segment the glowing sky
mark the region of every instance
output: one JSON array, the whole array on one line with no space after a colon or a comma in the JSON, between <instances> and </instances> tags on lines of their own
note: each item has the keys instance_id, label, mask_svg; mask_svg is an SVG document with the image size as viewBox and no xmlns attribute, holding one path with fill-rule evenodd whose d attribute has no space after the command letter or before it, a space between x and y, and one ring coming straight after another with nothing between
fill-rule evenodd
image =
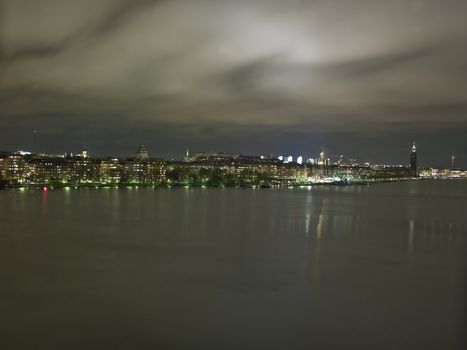
<instances>
[{"instance_id":1,"label":"glowing sky","mask_svg":"<svg viewBox=\"0 0 467 350\"><path fill-rule=\"evenodd\" d=\"M467 28L465 21L467 2L462 0L390 0L318 0L314 1L242 0L172 0L4 0L0 9L0 75L0 149L32 148L32 130L38 129L40 147L46 151L78 151L84 143L96 155L134 153L139 143L145 143L152 156L180 157L188 146L192 150L212 150L316 156L322 145L331 152L362 160L406 162L412 141L418 141L422 165L449 165L450 154L456 154L459 163L467 166Z\"/></svg>"}]
</instances>

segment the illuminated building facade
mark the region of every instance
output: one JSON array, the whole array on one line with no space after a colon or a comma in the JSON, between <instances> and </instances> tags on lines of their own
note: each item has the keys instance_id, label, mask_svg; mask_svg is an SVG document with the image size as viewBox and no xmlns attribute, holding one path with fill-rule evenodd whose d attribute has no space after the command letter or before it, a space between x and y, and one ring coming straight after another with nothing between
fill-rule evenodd
<instances>
[{"instance_id":1,"label":"illuminated building facade","mask_svg":"<svg viewBox=\"0 0 467 350\"><path fill-rule=\"evenodd\" d=\"M116 158L108 158L100 161L99 166L99 182L105 184L105 183L110 184L116 184L120 183L122 171L122 165L120 161Z\"/></svg>"},{"instance_id":2,"label":"illuminated building facade","mask_svg":"<svg viewBox=\"0 0 467 350\"><path fill-rule=\"evenodd\" d=\"M70 177L70 182L76 184L80 184L93 183L97 181L99 177L99 169L98 165L95 160L91 159L87 156L85 157L79 156L68 160L71 162Z\"/></svg>"},{"instance_id":3,"label":"illuminated building facade","mask_svg":"<svg viewBox=\"0 0 467 350\"><path fill-rule=\"evenodd\" d=\"M6 166L7 162L8 154L4 152L0 152L0 180L3 180L7 178L6 173Z\"/></svg>"},{"instance_id":4,"label":"illuminated building facade","mask_svg":"<svg viewBox=\"0 0 467 350\"><path fill-rule=\"evenodd\" d=\"M143 160L137 158L133 159L128 159L122 163L121 170L121 178L120 182L124 183L135 184L159 184L165 181L165 169L164 162L159 160Z\"/></svg>"},{"instance_id":5,"label":"illuminated building facade","mask_svg":"<svg viewBox=\"0 0 467 350\"><path fill-rule=\"evenodd\" d=\"M4 158L2 158L2 177L13 183L17 184L21 184L25 182L26 170L26 163L23 155L18 152L14 153L10 153Z\"/></svg>"},{"instance_id":6,"label":"illuminated building facade","mask_svg":"<svg viewBox=\"0 0 467 350\"><path fill-rule=\"evenodd\" d=\"M69 183L71 179L71 167L72 163L63 158L39 158L37 159L31 159L27 164L27 172L26 181L29 183L54 184L62 184Z\"/></svg>"}]
</instances>

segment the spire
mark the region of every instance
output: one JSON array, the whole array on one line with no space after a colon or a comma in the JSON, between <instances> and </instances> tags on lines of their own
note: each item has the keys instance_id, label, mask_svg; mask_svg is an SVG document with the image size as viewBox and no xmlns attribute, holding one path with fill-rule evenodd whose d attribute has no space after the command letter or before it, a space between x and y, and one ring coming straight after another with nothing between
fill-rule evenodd
<instances>
[{"instance_id":1,"label":"spire","mask_svg":"<svg viewBox=\"0 0 467 350\"><path fill-rule=\"evenodd\" d=\"M411 178L415 178L418 177L417 162L417 154L416 145L414 141L413 143L412 150L410 156L410 168L409 173Z\"/></svg>"}]
</instances>

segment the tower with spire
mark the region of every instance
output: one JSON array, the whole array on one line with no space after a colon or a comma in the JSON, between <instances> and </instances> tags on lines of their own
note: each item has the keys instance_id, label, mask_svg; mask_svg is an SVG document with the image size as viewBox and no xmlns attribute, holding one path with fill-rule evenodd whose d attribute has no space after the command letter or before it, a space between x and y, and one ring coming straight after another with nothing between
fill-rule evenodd
<instances>
[{"instance_id":1,"label":"tower with spire","mask_svg":"<svg viewBox=\"0 0 467 350\"><path fill-rule=\"evenodd\" d=\"M326 165L326 161L324 148L322 146L319 154L318 162L319 163L317 164L322 166Z\"/></svg>"},{"instance_id":2,"label":"tower with spire","mask_svg":"<svg viewBox=\"0 0 467 350\"><path fill-rule=\"evenodd\" d=\"M186 153L183 159L184 162L188 162L192 161L192 157L190 157L190 153L188 148L187 147Z\"/></svg>"},{"instance_id":3,"label":"tower with spire","mask_svg":"<svg viewBox=\"0 0 467 350\"><path fill-rule=\"evenodd\" d=\"M413 144L410 156L410 177L414 178L418 177L417 162L417 151L415 142L413 142Z\"/></svg>"}]
</instances>

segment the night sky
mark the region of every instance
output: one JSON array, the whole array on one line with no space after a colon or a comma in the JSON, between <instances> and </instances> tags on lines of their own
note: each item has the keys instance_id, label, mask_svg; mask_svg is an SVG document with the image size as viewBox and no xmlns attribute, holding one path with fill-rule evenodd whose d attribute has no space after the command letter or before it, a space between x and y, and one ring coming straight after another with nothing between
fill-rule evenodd
<instances>
[{"instance_id":1,"label":"night sky","mask_svg":"<svg viewBox=\"0 0 467 350\"><path fill-rule=\"evenodd\" d=\"M357 158L361 161L407 163L412 141L417 141L420 165L449 166L451 154L456 154L458 166L467 166L467 4L464 0L344 0L288 1L268 0L185 0L3 0L0 4L0 150L32 149L33 129L38 129L37 145L40 151L54 152L79 151L85 143L91 153L100 156L113 154L123 156L133 154L142 142L153 156L180 158L188 147L192 151L228 151L252 154L289 154L316 157L323 145L329 154L343 154L345 158Z\"/></svg>"}]
</instances>

